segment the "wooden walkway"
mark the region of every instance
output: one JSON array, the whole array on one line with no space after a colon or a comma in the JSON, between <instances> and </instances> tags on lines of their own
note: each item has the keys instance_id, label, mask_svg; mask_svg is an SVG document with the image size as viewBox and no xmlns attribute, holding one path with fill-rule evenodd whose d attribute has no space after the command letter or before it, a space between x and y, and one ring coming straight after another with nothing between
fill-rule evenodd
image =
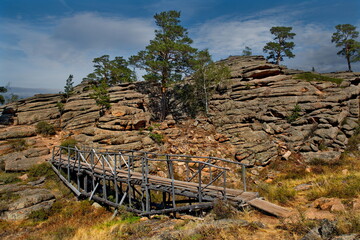
<instances>
[{"instance_id":1,"label":"wooden walkway","mask_svg":"<svg viewBox=\"0 0 360 240\"><path fill-rule=\"evenodd\" d=\"M218 158L181 155L157 154L146 152L122 150L116 152L108 150L85 148L54 147L51 163L54 170L67 186L79 197L85 197L115 207L124 206L127 210L142 215L149 215L211 208L217 199L227 200L236 207L242 207L253 201L260 208L265 205L258 197L257 192L246 192L246 166L240 163ZM228 187L227 176L230 168L238 168L242 174L242 189L232 189ZM274 211L282 213L282 209Z\"/></svg>"}]
</instances>

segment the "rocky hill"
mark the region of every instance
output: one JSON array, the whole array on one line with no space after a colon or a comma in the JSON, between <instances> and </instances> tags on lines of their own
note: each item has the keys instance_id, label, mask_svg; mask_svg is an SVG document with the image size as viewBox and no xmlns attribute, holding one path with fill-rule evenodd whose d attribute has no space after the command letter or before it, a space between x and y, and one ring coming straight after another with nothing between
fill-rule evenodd
<instances>
[{"instance_id":1,"label":"rocky hill","mask_svg":"<svg viewBox=\"0 0 360 240\"><path fill-rule=\"evenodd\" d=\"M309 229L309 223L314 224L313 219L340 219L339 224L346 223L356 227L360 215L346 216L343 211L359 211L359 135L346 160L339 160L341 153L345 151L351 137L359 132L360 102L360 73L344 73L315 74L318 80L311 80L303 72L268 63L262 56L241 57L233 56L220 62L230 67L231 78L216 86L215 93L210 100L208 116L199 115L194 119L187 116L175 94L171 98L171 114L162 122L154 121L156 92L151 84L141 82L121 84L110 88L111 109L103 114L90 96L91 91L86 81L75 87L75 94L65 100L61 94L42 94L0 107L0 127L0 238L11 239L18 235L27 240L28 233L38 239L56 229L60 235L88 234L94 232L119 236L117 230L107 223L110 213L92 207L89 202L79 203L68 200L72 197L68 189L59 183L51 168L38 164L50 159L52 147L70 139L76 140L79 146L83 145L103 148L140 150L178 154L214 156L243 162L249 165L247 176L251 190L257 191L269 200L297 209L300 205L306 220L287 223L259 213L251 213L252 217L239 227L239 220L203 220L180 220L159 219L163 224L159 231L155 219L142 220L134 225L129 224L122 232L129 228L129 234L140 233L147 239L146 231L132 231L131 227L152 226L154 239L170 239L159 233L164 231L175 240L185 236L222 232L230 236L235 233L249 237L254 235L256 239L265 239L262 235L269 237L282 236L286 239L293 239L294 232L304 235ZM36 125L43 120L55 126L57 131L55 135L43 136L36 131ZM14 220L30 218L34 228L20 224L14 229L12 223L1 220ZM100 231L98 227L92 228L90 223L79 223L85 213L93 225L101 222L108 227ZM235 168L228 177L229 183L235 187L240 180ZM221 226L224 222L227 227L204 231L203 227ZM343 233L359 232L355 229L344 228ZM167 174L156 168L156 173L161 176ZM62 229L57 222L64 222L67 228ZM187 226L192 231L183 231L181 226ZM110 223L116 225L126 224L121 221ZM322 165L314 165L314 159L318 160ZM240 213L242 220L249 213ZM280 159L289 160L279 164ZM262 230L254 232L253 228Z\"/></svg>"},{"instance_id":2,"label":"rocky hill","mask_svg":"<svg viewBox=\"0 0 360 240\"><path fill-rule=\"evenodd\" d=\"M76 93L65 101L60 94L44 94L25 99L2 107L0 139L5 140L11 138L27 137L35 134L31 127L39 121L48 121L62 130L60 138L74 137L79 143L99 147L155 151L169 151L173 153L204 154L233 158L251 165L263 165L285 154L284 159L292 153L299 153L306 161L314 158L329 159L337 159L347 144L348 138L352 136L358 127L359 111L360 73L334 73L328 75L344 79L340 84L327 81L308 81L297 78L295 74L300 72L266 62L262 56L241 57L234 56L221 61L231 69L231 78L218 87L209 104L210 112L207 118L201 117L191 120L184 120L185 116L176 119L171 115L162 123L152 122L153 115L149 85L142 82L122 84L109 88L112 108L102 116L94 100L89 97L91 91L85 82L75 87ZM164 144L160 145L156 136L160 137ZM175 105L169 107L175 109Z\"/></svg>"}]
</instances>

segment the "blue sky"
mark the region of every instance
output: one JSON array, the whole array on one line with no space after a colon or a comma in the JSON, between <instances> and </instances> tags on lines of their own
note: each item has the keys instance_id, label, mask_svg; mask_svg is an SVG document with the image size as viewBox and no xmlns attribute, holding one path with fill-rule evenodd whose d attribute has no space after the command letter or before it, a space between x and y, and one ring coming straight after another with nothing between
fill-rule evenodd
<instances>
[{"instance_id":1,"label":"blue sky","mask_svg":"<svg viewBox=\"0 0 360 240\"><path fill-rule=\"evenodd\" d=\"M111 57L120 56L128 57L143 49L154 36L155 25L153 19L154 14L161 11L172 10L181 11L182 25L188 29L195 46L200 49L208 48L214 59L218 60L233 55L240 55L245 46L251 47L254 54L263 54L262 47L273 38L268 30L273 26L292 26L296 36L294 40L296 46L294 50L296 57L292 59L286 59L283 63L291 68L309 70L313 67L318 71L324 72L346 70L346 60L336 55L337 50L331 42L331 37L335 25L347 23L355 25L360 32L360 0L308 0L304 1L286 0L229 0L225 1L215 0L134 0L130 1L112 0L0 0L0 85L10 85L10 87L35 88L62 90L68 75L73 73L76 84L81 82L82 78L92 71L92 59L108 53ZM360 71L360 63L353 63L353 71Z\"/></svg>"}]
</instances>

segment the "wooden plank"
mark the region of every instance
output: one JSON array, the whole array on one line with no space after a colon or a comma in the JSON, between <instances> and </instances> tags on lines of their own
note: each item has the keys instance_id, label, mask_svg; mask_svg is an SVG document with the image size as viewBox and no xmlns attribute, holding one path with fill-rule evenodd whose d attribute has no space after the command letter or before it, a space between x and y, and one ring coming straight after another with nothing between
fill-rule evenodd
<instances>
[{"instance_id":1,"label":"wooden plank","mask_svg":"<svg viewBox=\"0 0 360 240\"><path fill-rule=\"evenodd\" d=\"M211 203L205 203L193 205L179 207L166 209L158 210L154 210L150 212L146 212L141 214L143 216L158 214L164 214L174 212L190 211L194 211L200 209L208 209L213 207L214 203L210 202Z\"/></svg>"},{"instance_id":2,"label":"wooden plank","mask_svg":"<svg viewBox=\"0 0 360 240\"><path fill-rule=\"evenodd\" d=\"M287 209L277 205L261 199L260 198L256 198L254 199L249 201L248 204L254 207L278 217L283 217L285 218L290 216L291 214L291 212Z\"/></svg>"},{"instance_id":3,"label":"wooden plank","mask_svg":"<svg viewBox=\"0 0 360 240\"><path fill-rule=\"evenodd\" d=\"M199 183L176 180L174 180L174 186L178 196L179 195L197 198ZM243 192L242 190L226 188L226 198L231 201L241 203L253 199L257 197L256 193L247 192ZM156 187L151 187L152 189L157 190L169 192L165 189L171 189L172 183L172 179L162 177L154 175L149 175L148 180L149 184ZM207 196L206 199L211 201L216 198L222 198L224 188L222 187L211 185L202 190L202 195ZM108 180L112 180L115 178L113 173L109 167L98 166L95 164L93 172L100 177L104 177L103 174ZM142 173L138 172L130 171L131 182L136 185L141 185L143 178ZM127 181L128 176L129 172L126 170L116 169L116 177L120 181ZM81 168L84 172L91 174L89 167L86 163L80 162ZM71 164L77 167L79 163L74 160L70 160ZM207 186L204 182L201 186Z\"/></svg>"},{"instance_id":4,"label":"wooden plank","mask_svg":"<svg viewBox=\"0 0 360 240\"><path fill-rule=\"evenodd\" d=\"M54 171L65 184L78 196L82 195L81 194L81 192L77 189L69 182L68 182L66 178L62 176L60 172L51 164L51 166Z\"/></svg>"}]
</instances>

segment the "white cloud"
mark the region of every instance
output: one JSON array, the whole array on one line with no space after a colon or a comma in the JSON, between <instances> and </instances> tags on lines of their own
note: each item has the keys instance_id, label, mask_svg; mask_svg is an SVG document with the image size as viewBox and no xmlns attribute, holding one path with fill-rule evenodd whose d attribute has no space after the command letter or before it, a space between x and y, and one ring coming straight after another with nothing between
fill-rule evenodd
<instances>
[{"instance_id":1,"label":"white cloud","mask_svg":"<svg viewBox=\"0 0 360 240\"><path fill-rule=\"evenodd\" d=\"M55 29L52 39L59 40L73 44L74 47L81 49L89 49L98 48L96 49L116 48L128 52L133 49L145 46L153 36L154 27L152 24L153 20L135 19L109 18L97 15L93 13L84 13L82 14L78 14L72 17L62 19Z\"/></svg>"},{"instance_id":2,"label":"white cloud","mask_svg":"<svg viewBox=\"0 0 360 240\"><path fill-rule=\"evenodd\" d=\"M275 21L271 21L265 22L261 20L249 20L245 21L229 20L221 21L223 20L214 20L197 27L192 33L195 35L195 42L197 47L202 48L209 48L210 52L217 58L223 58L232 55L240 55L245 46L252 48L254 53L259 53L267 41L272 40L268 29L277 24Z\"/></svg>"},{"instance_id":3,"label":"white cloud","mask_svg":"<svg viewBox=\"0 0 360 240\"><path fill-rule=\"evenodd\" d=\"M331 41L331 36L334 29L328 29L322 25L310 24L306 24L296 21L296 16L302 13L300 8L296 12L282 7L279 9L271 9L258 13L255 17L221 18L215 19L201 24L191 31L197 47L202 49L207 47L216 60L227 57L230 55L241 55L243 49L247 46L251 48L254 55L264 55L262 50L266 43L273 39L269 31L272 26L292 26L295 33L297 34L294 39L295 45L294 52L296 57L292 59L285 58L284 64L291 68L309 70L313 67L320 72L341 71L348 70L345 59L336 55L337 51L339 51ZM360 63L353 63L352 67L354 71L360 71ZM280 9L282 13L279 15Z\"/></svg>"},{"instance_id":4,"label":"white cloud","mask_svg":"<svg viewBox=\"0 0 360 240\"><path fill-rule=\"evenodd\" d=\"M107 53L112 57L119 56L129 57L131 55L144 48L153 37L154 28L151 20L142 19L105 17L94 13L83 13L56 20L44 27L40 27L20 22L6 22L0 27L0 31L7 34L0 39L0 52L5 52L5 56L0 59L0 79L4 79L4 84L11 82L11 86L32 87L62 88L66 79L69 74L73 74L76 83L80 82L82 78L92 71L92 59Z\"/></svg>"}]
</instances>

